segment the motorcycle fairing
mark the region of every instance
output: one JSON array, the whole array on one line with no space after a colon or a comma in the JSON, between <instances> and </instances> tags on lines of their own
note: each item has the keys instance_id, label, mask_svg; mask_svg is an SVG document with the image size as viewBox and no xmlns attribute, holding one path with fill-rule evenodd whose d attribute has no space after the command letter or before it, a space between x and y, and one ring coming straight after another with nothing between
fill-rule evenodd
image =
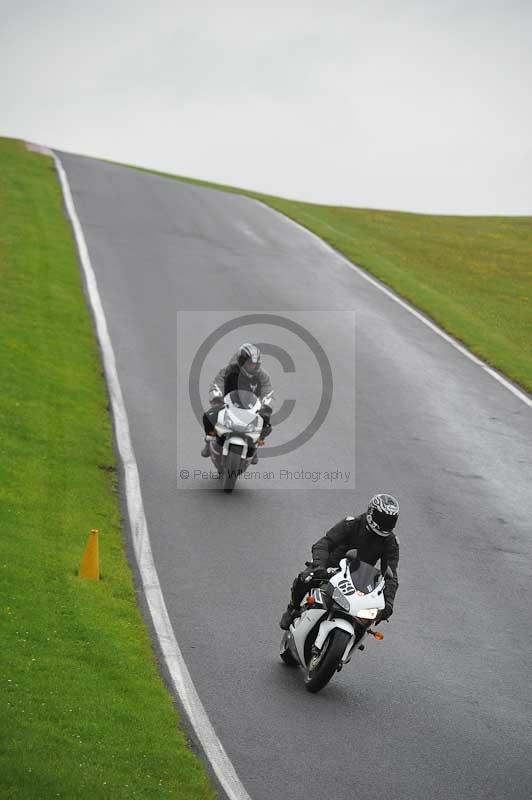
<instances>
[{"instance_id":1,"label":"motorcycle fairing","mask_svg":"<svg viewBox=\"0 0 532 800\"><path fill-rule=\"evenodd\" d=\"M297 618L293 622L291 628L292 639L299 660L302 665L306 664L304 648L305 648L305 643L310 632L322 617L326 615L326 608L311 608L307 609Z\"/></svg>"},{"instance_id":2,"label":"motorcycle fairing","mask_svg":"<svg viewBox=\"0 0 532 800\"><path fill-rule=\"evenodd\" d=\"M330 584L339 589L349 602L350 606L349 612L353 617L357 617L357 612L370 608L383 609L385 605L383 590L385 582L382 577L371 591L363 594L355 588L351 575L348 560L344 558L340 562L340 571L330 578Z\"/></svg>"},{"instance_id":3,"label":"motorcycle fairing","mask_svg":"<svg viewBox=\"0 0 532 800\"><path fill-rule=\"evenodd\" d=\"M242 408L232 403L229 393L225 398L225 405L219 410L215 427L218 438L222 440L221 446L216 446L218 442L211 445L213 455L215 459L215 465L220 469L220 460L228 456L230 446L235 445L242 448L241 458L245 463L253 457L249 453L251 445L255 446L261 434L264 422L261 416L257 413L260 408L260 400L251 408ZM234 421L240 421L243 427L255 422L255 429L248 432L237 431L225 424L227 412Z\"/></svg>"},{"instance_id":4,"label":"motorcycle fairing","mask_svg":"<svg viewBox=\"0 0 532 800\"><path fill-rule=\"evenodd\" d=\"M341 618L333 618L330 620L325 620L321 622L318 634L315 641L315 647L319 650L321 650L327 638L332 631L336 629L341 629L347 632L351 637L347 645L342 658L342 662L344 663L348 657L355 640L355 632L354 627L348 620Z\"/></svg>"}]
</instances>

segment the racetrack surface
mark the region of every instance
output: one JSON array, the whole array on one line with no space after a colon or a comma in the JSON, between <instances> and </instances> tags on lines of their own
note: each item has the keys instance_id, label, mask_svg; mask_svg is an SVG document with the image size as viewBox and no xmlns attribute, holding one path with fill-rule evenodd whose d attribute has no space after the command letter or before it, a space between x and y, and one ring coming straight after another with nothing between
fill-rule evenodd
<instances>
[{"instance_id":1,"label":"racetrack surface","mask_svg":"<svg viewBox=\"0 0 532 800\"><path fill-rule=\"evenodd\" d=\"M281 216L251 200L72 155L60 153L88 246L109 328L132 435L155 562L176 635L206 710L252 800L301 800L327 792L340 800L384 794L395 800L521 798L532 796L532 745L530 679L529 588L532 580L530 506L532 450L532 413L526 405L394 301L347 267L344 260ZM356 443L332 422L323 426L331 447L346 464L356 454L356 491L242 483L229 497L211 480L198 482L188 490L176 481L176 443L199 457L202 435L197 425L176 432L180 348L175 330L180 311L331 311L331 322L315 316L325 350L342 356L344 313L356 312ZM319 696L305 692L301 672L284 667L278 659L278 619L287 601L290 582L309 554L310 545L342 515L361 511L374 491L391 491L401 502L401 557L396 612L381 644L370 642ZM321 440L305 448L305 466L314 470L330 460ZM300 414L311 413L315 397L298 397ZM348 415L348 392L338 387ZM198 327L209 317L198 312Z\"/></svg>"}]
</instances>

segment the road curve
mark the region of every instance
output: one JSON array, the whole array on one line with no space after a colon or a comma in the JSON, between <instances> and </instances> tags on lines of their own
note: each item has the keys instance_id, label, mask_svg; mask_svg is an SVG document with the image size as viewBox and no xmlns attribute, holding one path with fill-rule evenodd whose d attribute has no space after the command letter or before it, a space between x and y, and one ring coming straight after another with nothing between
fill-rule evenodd
<instances>
[{"instance_id":1,"label":"road curve","mask_svg":"<svg viewBox=\"0 0 532 800\"><path fill-rule=\"evenodd\" d=\"M60 154L87 242L109 328L132 435L155 561L173 627L204 706L252 800L303 800L325 792L342 800L382 793L395 800L519 798L532 797L529 592L532 577L530 507L532 448L532 414L527 406L306 232L251 200L72 155ZM356 315L356 442L332 419L322 427L343 464L356 455L356 489L348 491L242 484L231 497L223 494L212 480L198 482L190 491L176 483L176 440L181 349L176 329L177 312L198 310L198 328L217 310L313 312L327 353L349 352L350 333L342 330L352 310ZM400 585L395 614L382 644L369 645L318 697L305 693L300 674L277 661L278 621L293 576L307 556L309 545L343 514L360 509L375 490L392 491L402 503ZM306 445L305 464L314 469L330 460L319 437ZM200 448L200 428L191 426L177 436L179 446L190 453ZM313 398L299 400L301 413L312 412ZM334 385L347 409L350 393Z\"/></svg>"}]
</instances>

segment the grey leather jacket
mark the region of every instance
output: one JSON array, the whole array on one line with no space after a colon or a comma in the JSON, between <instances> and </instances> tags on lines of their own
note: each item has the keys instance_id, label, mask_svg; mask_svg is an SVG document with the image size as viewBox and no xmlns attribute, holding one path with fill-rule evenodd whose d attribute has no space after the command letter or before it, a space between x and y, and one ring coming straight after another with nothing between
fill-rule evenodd
<instances>
[{"instance_id":1,"label":"grey leather jacket","mask_svg":"<svg viewBox=\"0 0 532 800\"><path fill-rule=\"evenodd\" d=\"M252 392L262 400L264 405L272 406L273 391L270 376L264 369L260 368L254 376L250 377L246 376L241 370L237 362L237 353L227 366L220 369L209 387L209 400L211 404L215 403L223 398L227 392L233 389L233 384L238 381L238 387Z\"/></svg>"}]
</instances>

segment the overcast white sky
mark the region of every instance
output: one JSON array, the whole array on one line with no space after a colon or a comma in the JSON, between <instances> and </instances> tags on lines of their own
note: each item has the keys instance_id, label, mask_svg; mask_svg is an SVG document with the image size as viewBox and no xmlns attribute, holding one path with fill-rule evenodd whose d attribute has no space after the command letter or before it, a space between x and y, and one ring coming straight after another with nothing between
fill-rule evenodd
<instances>
[{"instance_id":1,"label":"overcast white sky","mask_svg":"<svg viewBox=\"0 0 532 800\"><path fill-rule=\"evenodd\" d=\"M446 213L532 213L532 2L528 0L358 0L238 2L234 0L153 0L149 3L135 0L0 0L0 135L19 137L58 148L316 202Z\"/></svg>"}]
</instances>

